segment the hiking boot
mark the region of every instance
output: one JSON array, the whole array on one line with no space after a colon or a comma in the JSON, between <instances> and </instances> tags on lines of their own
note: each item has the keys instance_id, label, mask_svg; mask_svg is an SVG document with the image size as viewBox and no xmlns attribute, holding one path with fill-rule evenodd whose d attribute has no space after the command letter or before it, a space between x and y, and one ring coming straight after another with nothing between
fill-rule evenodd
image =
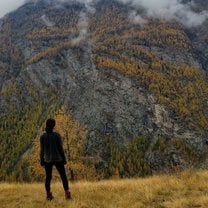
<instances>
[{"instance_id":1,"label":"hiking boot","mask_svg":"<svg viewBox=\"0 0 208 208\"><path fill-rule=\"evenodd\" d=\"M54 198L51 192L50 192L48 193L47 194L47 198L46 196L47 200L51 201L53 198Z\"/></svg>"},{"instance_id":2,"label":"hiking boot","mask_svg":"<svg viewBox=\"0 0 208 208\"><path fill-rule=\"evenodd\" d=\"M65 196L66 200L70 200L71 198L71 194L69 190L66 190L65 192Z\"/></svg>"}]
</instances>

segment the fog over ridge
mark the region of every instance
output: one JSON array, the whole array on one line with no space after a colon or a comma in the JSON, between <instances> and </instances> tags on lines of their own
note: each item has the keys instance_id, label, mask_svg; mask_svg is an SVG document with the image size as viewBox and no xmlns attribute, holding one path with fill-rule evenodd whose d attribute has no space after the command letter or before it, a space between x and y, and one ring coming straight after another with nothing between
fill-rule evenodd
<instances>
[{"instance_id":1,"label":"fog over ridge","mask_svg":"<svg viewBox=\"0 0 208 208\"><path fill-rule=\"evenodd\" d=\"M206 10L199 12L201 13L196 13L192 8L194 5L194 1L188 1L188 3L182 3L182 0L116 0L118 1L127 4L131 5L135 9L134 13L138 20L143 20L143 18L148 17L168 19L167 20L175 19L179 21L188 27L192 27L197 26L203 23L208 17L208 11ZM31 1L36 2L39 0L0 0L0 18L9 12L10 12L16 9L22 5L26 2ZM85 3L86 7L93 9L92 4L92 2L98 1L100 0L77 0L75 1ZM137 8L141 8L141 7L145 9L146 11L146 16L140 17L140 15L136 13ZM56 0L58 5L59 4L63 2L68 2L73 0ZM50 0L46 1L50 2Z\"/></svg>"},{"instance_id":2,"label":"fog over ridge","mask_svg":"<svg viewBox=\"0 0 208 208\"><path fill-rule=\"evenodd\" d=\"M147 15L148 17L163 18L168 20L175 19L182 23L188 27L198 26L199 25L203 23L208 17L208 11L206 10L203 11L199 13L196 13L192 8L195 4L193 0L185 4L182 3L182 0L118 0L124 3L128 3L132 5L135 8L140 7L144 7L142 8L146 9Z\"/></svg>"}]
</instances>

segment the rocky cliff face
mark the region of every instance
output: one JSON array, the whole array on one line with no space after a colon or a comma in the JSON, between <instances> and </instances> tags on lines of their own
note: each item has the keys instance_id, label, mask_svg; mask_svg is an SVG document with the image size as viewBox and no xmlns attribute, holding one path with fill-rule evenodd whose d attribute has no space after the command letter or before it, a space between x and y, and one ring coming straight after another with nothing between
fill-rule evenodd
<instances>
[{"instance_id":1,"label":"rocky cliff face","mask_svg":"<svg viewBox=\"0 0 208 208\"><path fill-rule=\"evenodd\" d=\"M154 172L172 168L176 166L185 167L198 164L203 167L206 156L206 148L204 144L207 134L208 118L207 87L207 83L205 75L207 71L207 21L197 28L186 29L180 23L148 19L148 23L144 25L136 24L129 19L129 12L131 8L115 1L100 1L91 7L76 2L60 3L42 0L28 3L2 19L0 29L0 103L1 125L0 142L2 146L1 161L1 179L5 178L5 174L12 174L14 167L19 164L19 159L30 146L38 131L48 117L54 115L56 111L62 107L81 125L86 127L88 133L85 142L85 156L95 157L99 154L99 163L109 164L109 160L104 154L106 148L103 144L103 139L110 136L118 147L122 148L127 147L134 138L143 135L147 135L149 139L149 145L142 158Z\"/></svg>"}]
</instances>

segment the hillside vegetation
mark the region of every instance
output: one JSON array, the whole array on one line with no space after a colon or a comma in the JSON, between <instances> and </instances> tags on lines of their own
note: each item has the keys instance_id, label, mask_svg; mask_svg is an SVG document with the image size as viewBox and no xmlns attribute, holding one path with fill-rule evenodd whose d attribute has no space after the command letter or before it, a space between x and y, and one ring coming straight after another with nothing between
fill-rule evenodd
<instances>
[{"instance_id":1,"label":"hillside vegetation","mask_svg":"<svg viewBox=\"0 0 208 208\"><path fill-rule=\"evenodd\" d=\"M63 135L65 148L69 162L68 170L74 172L75 179L106 179L118 177L122 178L148 175L157 172L181 168L204 166L207 151L204 143L208 134L208 83L205 74L207 59L206 50L207 46L206 27L196 31L185 28L178 22L161 19L145 18L145 24L136 24L129 16L133 8L114 0L106 0L96 1L93 12L89 12L85 5L77 1L63 1L61 9L49 3L54 1L41 0L36 2L30 1L17 10L2 19L0 30L0 160L0 181L27 181L42 180L43 172L39 165L39 138L47 118L54 117L58 120L57 130ZM44 15L51 23L49 27L43 20ZM192 40L198 36L200 41ZM142 15L143 11L138 11L138 15ZM57 112L64 109L61 115Z\"/></svg>"},{"instance_id":2,"label":"hillside vegetation","mask_svg":"<svg viewBox=\"0 0 208 208\"><path fill-rule=\"evenodd\" d=\"M59 182L52 184L53 193L56 199L50 202L45 200L44 185L42 184L0 184L0 193L1 208L16 208L21 207L30 208L34 207L45 208L49 207L52 208L58 207L85 208L125 208L129 207L134 208L206 208L208 203L208 171L203 171L201 172L184 172L174 176L155 176L150 178L142 179L113 180L96 182L78 182L70 185L73 199L70 201L65 201L64 195L61 184Z\"/></svg>"},{"instance_id":3,"label":"hillside vegetation","mask_svg":"<svg viewBox=\"0 0 208 208\"><path fill-rule=\"evenodd\" d=\"M93 34L96 40L95 55L95 62L98 68L103 68L107 70L116 70L126 75L139 80L142 86L154 94L159 103L163 104L175 113L175 117L179 118L188 123L188 125L201 130L207 129L208 125L208 118L205 112L205 108L206 98L208 94L208 87L206 79L200 71L195 67L189 64L175 63L171 63L155 52L152 48L159 47L164 51L168 49L168 54L175 50L176 51L182 51L185 55L190 49L190 43L187 36L179 24L175 22L166 22L155 20L148 20L149 24L140 27L127 23L123 10L119 10L117 7L107 8L103 6L100 11L92 22ZM132 28L128 28L130 24Z\"/></svg>"}]
</instances>

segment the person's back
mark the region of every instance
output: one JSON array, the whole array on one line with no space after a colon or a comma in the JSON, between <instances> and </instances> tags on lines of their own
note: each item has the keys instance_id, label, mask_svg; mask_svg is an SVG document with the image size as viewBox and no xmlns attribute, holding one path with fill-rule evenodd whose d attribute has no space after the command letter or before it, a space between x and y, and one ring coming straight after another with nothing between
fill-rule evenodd
<instances>
[{"instance_id":1,"label":"person's back","mask_svg":"<svg viewBox=\"0 0 208 208\"><path fill-rule=\"evenodd\" d=\"M55 126L55 120L53 119L48 119L46 123L46 133L43 134L40 138L40 158L41 166L45 166L46 177L45 182L45 186L47 197L48 200L52 200L53 196L50 189L51 189L50 185L51 183L52 175L52 171L53 165L55 165L61 177L63 185L63 187L65 191L65 195L66 199L71 199L71 194L69 190L68 181L67 179L64 165L66 164L66 160L64 152L63 147L61 136L57 133L52 131Z\"/></svg>"},{"instance_id":2,"label":"person's back","mask_svg":"<svg viewBox=\"0 0 208 208\"><path fill-rule=\"evenodd\" d=\"M61 138L59 134L55 132L51 132L49 133L45 132L41 137L41 144L43 151L44 149L44 154L42 155L44 159L44 161L48 163L53 162L58 162L65 161L65 158L62 146L62 142Z\"/></svg>"}]
</instances>

